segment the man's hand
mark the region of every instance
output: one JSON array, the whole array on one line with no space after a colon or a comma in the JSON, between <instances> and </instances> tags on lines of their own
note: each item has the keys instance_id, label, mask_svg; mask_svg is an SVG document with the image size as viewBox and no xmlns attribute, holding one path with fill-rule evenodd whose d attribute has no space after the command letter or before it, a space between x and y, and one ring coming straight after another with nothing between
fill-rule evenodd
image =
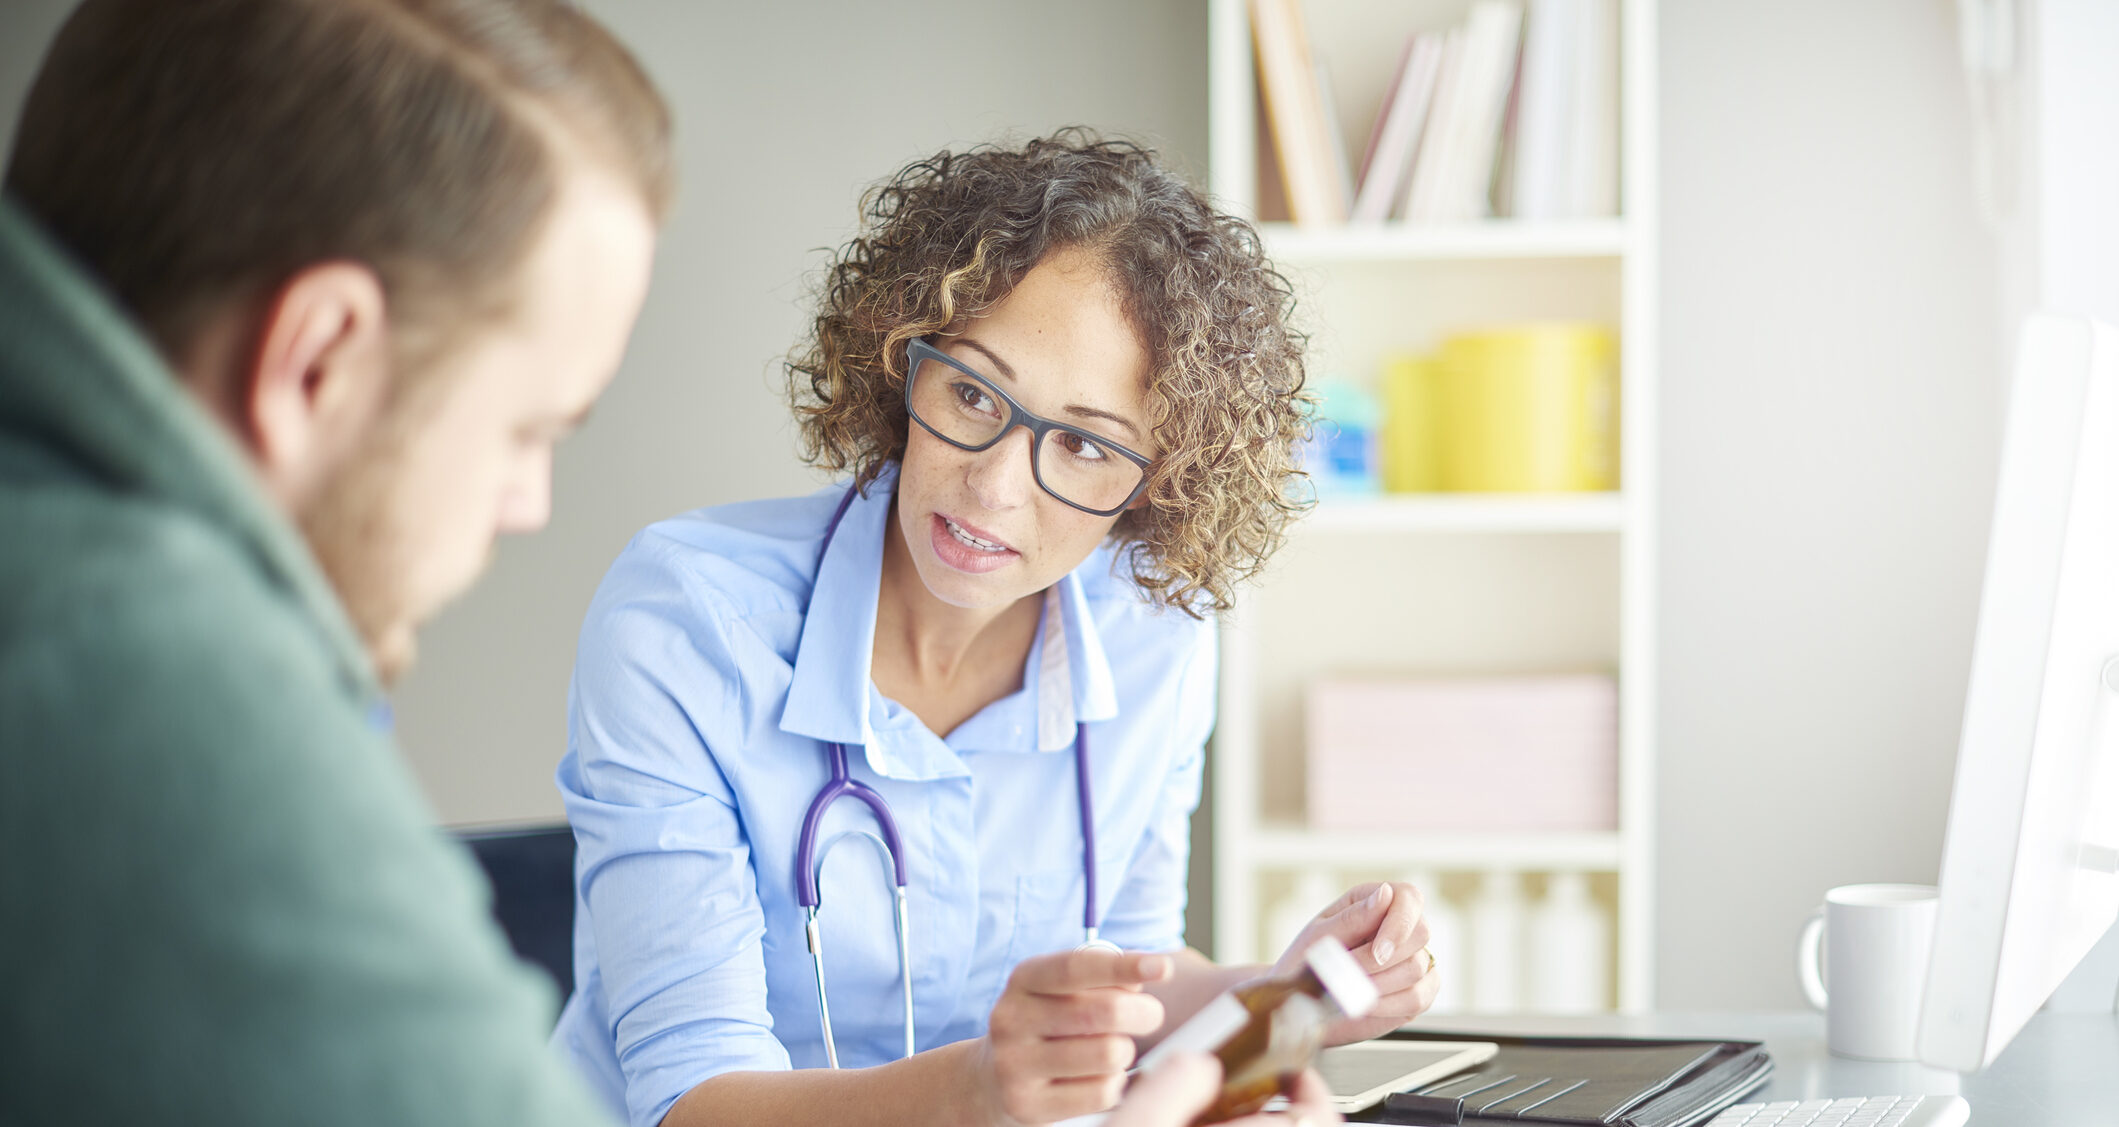
<instances>
[{"instance_id":1,"label":"man's hand","mask_svg":"<svg viewBox=\"0 0 2119 1127\"><path fill-rule=\"evenodd\" d=\"M1116 1111L1106 1121L1103 1127L1184 1127L1218 1095L1222 1074L1217 1058L1196 1054L1179 1054L1169 1057L1129 1089ZM1299 1079L1291 1105L1284 1114L1259 1115L1233 1121L1230 1127L1325 1127L1342 1122L1329 1103L1329 1092L1315 1072L1307 1072Z\"/></svg>"}]
</instances>

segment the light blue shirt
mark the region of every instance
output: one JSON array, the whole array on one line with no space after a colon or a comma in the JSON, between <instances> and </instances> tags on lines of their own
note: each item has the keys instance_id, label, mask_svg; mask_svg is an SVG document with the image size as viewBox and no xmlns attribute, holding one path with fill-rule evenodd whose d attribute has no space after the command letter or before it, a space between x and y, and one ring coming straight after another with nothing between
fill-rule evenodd
<instances>
[{"instance_id":1,"label":"light blue shirt","mask_svg":"<svg viewBox=\"0 0 2119 1127\"><path fill-rule=\"evenodd\" d=\"M819 1013L793 870L802 817L828 775L825 740L847 744L852 776L880 790L894 813L906 851L917 1044L922 1050L981 1035L1012 968L1022 959L1081 942L1084 883L1072 744L1076 717L1088 725L1103 936L1130 950L1182 947L1189 834L1215 702L1214 626L1145 603L1114 550L1102 547L1049 592L1018 692L990 704L942 739L874 687L870 673L885 525L895 478L887 474L849 507L820 565L817 552L844 485L803 497L704 509L648 527L627 546L603 582L585 618L570 697L569 750L556 775L577 839L576 988L553 1040L640 1127L653 1127L686 1090L722 1072L824 1066ZM826 863L820 920L837 1049L846 1067L878 1065L902 1055L902 999L889 882L872 847L847 839ZM832 805L817 838L875 825L864 804L846 798Z\"/></svg>"}]
</instances>

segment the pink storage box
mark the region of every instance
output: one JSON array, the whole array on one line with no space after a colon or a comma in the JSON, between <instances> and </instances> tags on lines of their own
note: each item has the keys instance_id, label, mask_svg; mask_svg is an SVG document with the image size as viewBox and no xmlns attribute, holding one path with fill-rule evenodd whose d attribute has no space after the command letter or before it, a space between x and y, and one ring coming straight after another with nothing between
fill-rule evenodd
<instances>
[{"instance_id":1,"label":"pink storage box","mask_svg":"<svg viewBox=\"0 0 2119 1127\"><path fill-rule=\"evenodd\" d=\"M1617 826L1617 697L1614 679L1602 673L1497 677L1414 679L1330 679L1313 683L1307 697L1307 785L1309 826L1320 829L1416 833L1447 831L1600 831Z\"/></svg>"}]
</instances>

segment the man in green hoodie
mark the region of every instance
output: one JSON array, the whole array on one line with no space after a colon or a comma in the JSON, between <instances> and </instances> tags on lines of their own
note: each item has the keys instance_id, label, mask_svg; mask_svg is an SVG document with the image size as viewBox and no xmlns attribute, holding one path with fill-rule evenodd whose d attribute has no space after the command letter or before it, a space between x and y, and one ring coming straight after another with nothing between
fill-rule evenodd
<instances>
[{"instance_id":1,"label":"man in green hoodie","mask_svg":"<svg viewBox=\"0 0 2119 1127\"><path fill-rule=\"evenodd\" d=\"M29 96L0 204L0 1123L432 1124L601 1122L603 1113L543 1046L555 1003L548 985L509 955L475 865L441 833L391 745L380 691L411 659L415 627L477 576L496 537L545 523L552 444L579 421L615 371L644 294L668 177L667 117L659 96L619 43L570 6L539 0L88 0L59 35Z\"/></svg>"}]
</instances>

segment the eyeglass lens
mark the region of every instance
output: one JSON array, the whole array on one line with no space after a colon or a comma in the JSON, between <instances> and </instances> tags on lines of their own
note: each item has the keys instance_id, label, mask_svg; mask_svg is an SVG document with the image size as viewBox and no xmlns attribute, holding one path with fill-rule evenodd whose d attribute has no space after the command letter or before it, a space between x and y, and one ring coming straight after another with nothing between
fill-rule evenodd
<instances>
[{"instance_id":1,"label":"eyeglass lens","mask_svg":"<svg viewBox=\"0 0 2119 1127\"><path fill-rule=\"evenodd\" d=\"M1125 503L1144 477L1142 468L1090 433L1069 428L1054 428L1046 431L1033 452L1037 476L1047 490L1061 499L1091 510L1109 510ZM912 376L910 405L920 421L949 441L973 448L996 441L1010 416L1009 406L989 383L931 358L921 358Z\"/></svg>"}]
</instances>

